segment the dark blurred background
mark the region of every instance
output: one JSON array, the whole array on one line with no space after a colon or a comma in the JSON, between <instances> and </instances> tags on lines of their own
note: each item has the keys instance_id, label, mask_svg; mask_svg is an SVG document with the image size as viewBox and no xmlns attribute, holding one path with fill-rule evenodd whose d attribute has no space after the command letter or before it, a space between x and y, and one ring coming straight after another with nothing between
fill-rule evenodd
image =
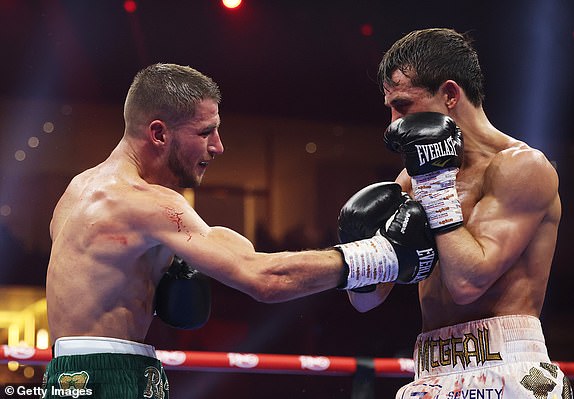
<instances>
[{"instance_id":1,"label":"dark blurred background","mask_svg":"<svg viewBox=\"0 0 574 399\"><path fill-rule=\"evenodd\" d=\"M153 62L173 62L192 66L217 80L223 93L221 134L227 152L211 166L201 188L188 194L201 216L210 224L228 226L248 236L260 251L325 247L336 242L336 217L341 206L356 190L375 181L392 180L400 169L400 161L383 148L381 134L391 118L376 84L377 66L386 48L408 31L429 27L448 27L471 33L486 76L486 111L492 123L501 130L544 151L560 173L563 216L555 259L542 319L552 360L574 360L574 349L570 338L574 317L571 307L572 265L572 179L574 147L574 5L572 0L423 1L389 2L371 0L329 1L244 0L237 9L226 9L219 0L159 1L0 0L0 286L4 288L0 309L18 312L23 292L43 292L50 245L48 226L54 205L72 176L104 159L123 134L122 108L124 96L136 71ZM355 312L343 292L332 291L282 304L260 304L241 293L214 282L212 317L204 328L185 333L154 322L147 340L159 349L381 357L411 357L414 340L421 327L416 287L398 286L382 306L365 314ZM175 398L350 398L351 377L268 375L173 371L168 373ZM377 397L390 397L407 379L377 378ZM24 377L22 366L10 371L0 364L0 383L42 376L39 369ZM8 342L11 320L0 319L0 343Z\"/></svg>"}]
</instances>

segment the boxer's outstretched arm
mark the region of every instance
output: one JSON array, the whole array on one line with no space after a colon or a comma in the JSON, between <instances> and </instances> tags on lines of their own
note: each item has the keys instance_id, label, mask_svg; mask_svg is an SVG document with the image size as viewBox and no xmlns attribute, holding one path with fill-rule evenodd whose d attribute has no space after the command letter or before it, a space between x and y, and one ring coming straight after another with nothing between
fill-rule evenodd
<instances>
[{"instance_id":1,"label":"boxer's outstretched arm","mask_svg":"<svg viewBox=\"0 0 574 399\"><path fill-rule=\"evenodd\" d=\"M316 293L337 287L342 282L344 271L344 263L341 255L337 250L266 253L256 252L248 240L234 231L221 227L210 227L206 235L201 235L193 243L189 242L182 247L192 258L195 267L225 284L248 294L257 300L264 302L280 302Z\"/></svg>"},{"instance_id":2,"label":"boxer's outstretched arm","mask_svg":"<svg viewBox=\"0 0 574 399\"><path fill-rule=\"evenodd\" d=\"M236 232L224 227L211 227L206 224L184 198L173 192L158 187L159 192L152 195L146 195L148 201L147 212L137 222L157 244L163 245L171 249L197 270L229 286L244 292L256 299L265 302L277 302L289 300L334 288L342 282L345 268L342 256L338 250L321 250L294 252L264 253L256 252L251 242Z\"/></svg>"}]
</instances>

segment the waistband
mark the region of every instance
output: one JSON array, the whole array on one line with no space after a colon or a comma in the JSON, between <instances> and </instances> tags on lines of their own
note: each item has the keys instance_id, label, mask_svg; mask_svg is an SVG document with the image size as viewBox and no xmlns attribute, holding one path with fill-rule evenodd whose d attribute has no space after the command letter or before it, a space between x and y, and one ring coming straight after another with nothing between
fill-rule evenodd
<instances>
[{"instance_id":1,"label":"waistband","mask_svg":"<svg viewBox=\"0 0 574 399\"><path fill-rule=\"evenodd\" d=\"M155 358L157 358L154 346L126 340L106 337L79 336L77 337L63 337L56 340L53 350L54 358L59 356L78 355L97 354L104 353L127 354L140 355Z\"/></svg>"},{"instance_id":2,"label":"waistband","mask_svg":"<svg viewBox=\"0 0 574 399\"><path fill-rule=\"evenodd\" d=\"M520 315L518 316L502 316L472 321L442 328L423 333L418 336L414 352L415 370L415 378L460 372L496 366L503 364L525 361L532 362L550 362L546 347L543 333L539 319L532 316Z\"/></svg>"}]
</instances>

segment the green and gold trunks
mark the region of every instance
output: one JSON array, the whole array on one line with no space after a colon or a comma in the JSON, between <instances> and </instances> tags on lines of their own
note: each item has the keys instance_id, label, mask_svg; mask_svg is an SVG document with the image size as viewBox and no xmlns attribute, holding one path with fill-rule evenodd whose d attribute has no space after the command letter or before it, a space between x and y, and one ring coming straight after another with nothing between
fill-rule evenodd
<instances>
[{"instance_id":1,"label":"green and gold trunks","mask_svg":"<svg viewBox=\"0 0 574 399\"><path fill-rule=\"evenodd\" d=\"M129 341L106 338L92 337L60 338L56 343L54 349L54 359L49 363L44 377L45 397L52 399L67 397L83 399L169 399L169 387L166 375L160 361L155 356L155 350L151 346Z\"/></svg>"}]
</instances>

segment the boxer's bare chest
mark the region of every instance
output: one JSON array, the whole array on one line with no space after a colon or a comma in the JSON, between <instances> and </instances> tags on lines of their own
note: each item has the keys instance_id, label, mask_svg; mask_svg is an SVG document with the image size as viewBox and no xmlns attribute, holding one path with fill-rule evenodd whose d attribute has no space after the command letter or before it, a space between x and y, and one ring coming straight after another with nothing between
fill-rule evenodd
<instances>
[{"instance_id":1,"label":"boxer's bare chest","mask_svg":"<svg viewBox=\"0 0 574 399\"><path fill-rule=\"evenodd\" d=\"M468 220L475 206L485 194L485 192L488 188L488 183L486 171L492 158L484 158L469 166L465 165L459 172L457 176L456 187L457 191L462 207L464 220Z\"/></svg>"}]
</instances>

